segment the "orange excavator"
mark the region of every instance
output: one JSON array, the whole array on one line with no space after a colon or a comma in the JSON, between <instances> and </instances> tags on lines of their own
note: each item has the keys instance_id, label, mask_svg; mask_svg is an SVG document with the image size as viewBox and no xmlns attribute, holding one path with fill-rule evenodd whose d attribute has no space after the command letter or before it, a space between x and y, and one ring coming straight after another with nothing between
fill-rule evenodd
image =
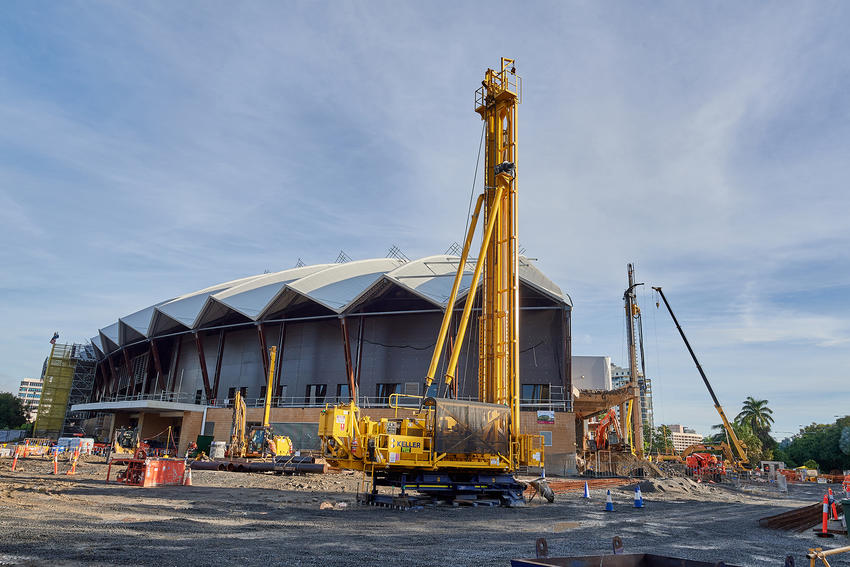
<instances>
[{"instance_id":1,"label":"orange excavator","mask_svg":"<svg viewBox=\"0 0 850 567\"><path fill-rule=\"evenodd\" d=\"M695 452L686 456L686 465L693 477L705 481L720 482L726 473L724 462L717 458L716 454Z\"/></svg>"},{"instance_id":2,"label":"orange excavator","mask_svg":"<svg viewBox=\"0 0 850 567\"><path fill-rule=\"evenodd\" d=\"M607 449L614 445L622 445L624 438L616 413L612 407L605 416L600 421L595 431L595 442L597 450ZM611 439L609 444L609 436L612 428L616 434L615 439Z\"/></svg>"}]
</instances>

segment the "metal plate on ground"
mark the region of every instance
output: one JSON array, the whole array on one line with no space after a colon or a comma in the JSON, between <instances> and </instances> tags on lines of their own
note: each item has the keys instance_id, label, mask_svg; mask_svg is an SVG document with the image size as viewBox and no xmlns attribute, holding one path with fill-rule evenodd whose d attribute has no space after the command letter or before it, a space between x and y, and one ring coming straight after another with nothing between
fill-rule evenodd
<instances>
[{"instance_id":1,"label":"metal plate on ground","mask_svg":"<svg viewBox=\"0 0 850 567\"><path fill-rule=\"evenodd\" d=\"M720 561L710 562L701 561L649 554L626 554L622 555L585 556L577 557L556 557L533 559L511 559L511 567L645 567L741 567Z\"/></svg>"}]
</instances>

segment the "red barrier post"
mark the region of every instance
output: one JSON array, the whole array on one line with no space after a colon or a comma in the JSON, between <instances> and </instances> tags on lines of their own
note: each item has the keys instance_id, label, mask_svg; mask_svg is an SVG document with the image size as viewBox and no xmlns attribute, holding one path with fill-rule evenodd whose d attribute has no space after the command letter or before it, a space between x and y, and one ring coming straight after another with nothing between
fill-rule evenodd
<instances>
[{"instance_id":1,"label":"red barrier post","mask_svg":"<svg viewBox=\"0 0 850 567\"><path fill-rule=\"evenodd\" d=\"M79 455L79 447L77 447L74 451L72 458L72 460L71 469L65 474L70 475L75 475L76 473L76 466Z\"/></svg>"},{"instance_id":2,"label":"red barrier post","mask_svg":"<svg viewBox=\"0 0 850 567\"><path fill-rule=\"evenodd\" d=\"M833 534L829 533L828 530L829 512L828 495L825 494L823 499L822 520L822 529L820 532L816 532L816 536L823 538L829 538L833 537Z\"/></svg>"},{"instance_id":3,"label":"red barrier post","mask_svg":"<svg viewBox=\"0 0 850 567\"><path fill-rule=\"evenodd\" d=\"M828 498L832 513L832 519L837 521L839 519L836 505L832 489L830 487L828 490Z\"/></svg>"},{"instance_id":4,"label":"red barrier post","mask_svg":"<svg viewBox=\"0 0 850 567\"><path fill-rule=\"evenodd\" d=\"M16 444L15 451L13 461L11 469L13 471L15 471L20 451L20 446Z\"/></svg>"}]
</instances>

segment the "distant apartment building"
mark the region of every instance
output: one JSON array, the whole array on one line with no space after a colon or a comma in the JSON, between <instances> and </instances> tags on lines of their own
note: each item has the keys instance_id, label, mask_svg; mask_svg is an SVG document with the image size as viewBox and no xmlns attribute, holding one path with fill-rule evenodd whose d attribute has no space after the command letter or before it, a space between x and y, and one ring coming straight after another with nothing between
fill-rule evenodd
<instances>
[{"instance_id":1,"label":"distant apartment building","mask_svg":"<svg viewBox=\"0 0 850 567\"><path fill-rule=\"evenodd\" d=\"M643 418L643 428L645 432L651 431L655 428L654 421L652 397L651 379L645 377L638 371L638 385L640 390L641 408L641 414ZM611 381L614 389L628 385L630 378L630 373L628 368L624 368L612 363L611 366Z\"/></svg>"},{"instance_id":2,"label":"distant apartment building","mask_svg":"<svg viewBox=\"0 0 850 567\"><path fill-rule=\"evenodd\" d=\"M35 418L37 414L43 387L43 379L24 378L20 383L18 397L22 401L25 411L27 412L28 420L31 421Z\"/></svg>"},{"instance_id":3,"label":"distant apartment building","mask_svg":"<svg viewBox=\"0 0 850 567\"><path fill-rule=\"evenodd\" d=\"M687 428L679 424L667 425L671 432L673 447L675 451L680 452L692 445L702 443L703 439L703 436L696 433L694 429Z\"/></svg>"}]
</instances>

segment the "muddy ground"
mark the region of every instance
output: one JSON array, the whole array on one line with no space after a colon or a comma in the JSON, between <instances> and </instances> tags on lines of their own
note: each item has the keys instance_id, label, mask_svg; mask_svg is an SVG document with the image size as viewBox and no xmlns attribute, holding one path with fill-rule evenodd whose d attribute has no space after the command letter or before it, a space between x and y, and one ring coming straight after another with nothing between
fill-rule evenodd
<instances>
[{"instance_id":1,"label":"muddy ground","mask_svg":"<svg viewBox=\"0 0 850 567\"><path fill-rule=\"evenodd\" d=\"M797 565L809 565L804 556L809 547L850 545L842 535L825 543L811 535L767 530L758 526L758 518L820 500L824 487L791 485L789 495L779 495L764 487L737 488L699 485L683 479L657 481L645 487L645 509L632 508L632 489L614 489L615 512L604 512L605 491L593 491L588 501L578 493L559 495L554 505L536 499L523 509L448 507L407 512L355 505L356 476L343 474L297 477L219 472L193 471L193 487L136 488L105 482L106 465L96 462L81 463L75 477L49 475L50 462L28 459L13 473L8 458L0 462L0 565L246 565L337 566L405 565L426 566L510 566L510 558L533 557L536 538L546 537L552 557L608 553L613 535L622 537L627 552L643 552L751 566L783 565L786 554L794 555ZM850 555L830 561L832 565L850 565ZM319 509L324 501L336 505L330 509Z\"/></svg>"}]
</instances>

